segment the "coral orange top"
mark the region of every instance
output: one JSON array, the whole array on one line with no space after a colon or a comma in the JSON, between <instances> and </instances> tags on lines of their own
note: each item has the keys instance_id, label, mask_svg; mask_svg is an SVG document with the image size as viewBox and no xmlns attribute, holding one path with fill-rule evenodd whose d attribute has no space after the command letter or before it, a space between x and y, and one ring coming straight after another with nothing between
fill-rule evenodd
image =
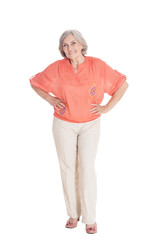
<instances>
[{"instance_id":1,"label":"coral orange top","mask_svg":"<svg viewBox=\"0 0 160 240\"><path fill-rule=\"evenodd\" d=\"M49 65L46 69L30 78L30 84L48 93L52 93L57 97L65 101L65 108L54 109L54 116L60 119L65 121L79 123L91 121L101 116L101 114L96 115L89 110L94 106L90 104L100 104L104 97L104 93L108 93L111 97L117 89L123 84L126 79L125 75L111 68L107 63L100 59L95 57L85 56L85 61L81 64L79 64L77 75L75 72L73 67L68 58L56 61Z\"/></svg>"}]
</instances>

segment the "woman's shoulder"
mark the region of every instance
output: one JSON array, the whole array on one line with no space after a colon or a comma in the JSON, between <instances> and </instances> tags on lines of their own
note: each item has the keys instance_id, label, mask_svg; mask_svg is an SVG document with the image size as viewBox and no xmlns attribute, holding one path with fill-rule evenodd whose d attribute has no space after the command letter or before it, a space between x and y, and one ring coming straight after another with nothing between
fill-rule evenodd
<instances>
[{"instance_id":1,"label":"woman's shoulder","mask_svg":"<svg viewBox=\"0 0 160 240\"><path fill-rule=\"evenodd\" d=\"M97 66L101 66L105 64L105 61L100 58L91 56L87 56L87 57L89 61Z\"/></svg>"},{"instance_id":2,"label":"woman's shoulder","mask_svg":"<svg viewBox=\"0 0 160 240\"><path fill-rule=\"evenodd\" d=\"M100 58L91 56L87 56L88 60L92 61L93 63L97 63L102 64L106 62Z\"/></svg>"},{"instance_id":3,"label":"woman's shoulder","mask_svg":"<svg viewBox=\"0 0 160 240\"><path fill-rule=\"evenodd\" d=\"M62 66L66 64L66 59L58 59L60 60L56 60L49 64L46 68L46 69L51 70L52 70L52 71L57 69Z\"/></svg>"}]
</instances>

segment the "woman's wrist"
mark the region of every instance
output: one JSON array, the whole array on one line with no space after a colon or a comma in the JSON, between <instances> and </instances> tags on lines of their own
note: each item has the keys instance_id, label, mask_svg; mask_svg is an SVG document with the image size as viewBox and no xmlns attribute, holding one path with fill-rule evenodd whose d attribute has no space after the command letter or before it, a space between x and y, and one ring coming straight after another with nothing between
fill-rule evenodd
<instances>
[{"instance_id":1,"label":"woman's wrist","mask_svg":"<svg viewBox=\"0 0 160 240\"><path fill-rule=\"evenodd\" d=\"M51 94L48 94L45 99L49 104L53 105L53 102L55 97L50 95Z\"/></svg>"},{"instance_id":2,"label":"woman's wrist","mask_svg":"<svg viewBox=\"0 0 160 240\"><path fill-rule=\"evenodd\" d=\"M103 107L105 107L105 112L106 114L109 110L109 108L107 104Z\"/></svg>"}]
</instances>

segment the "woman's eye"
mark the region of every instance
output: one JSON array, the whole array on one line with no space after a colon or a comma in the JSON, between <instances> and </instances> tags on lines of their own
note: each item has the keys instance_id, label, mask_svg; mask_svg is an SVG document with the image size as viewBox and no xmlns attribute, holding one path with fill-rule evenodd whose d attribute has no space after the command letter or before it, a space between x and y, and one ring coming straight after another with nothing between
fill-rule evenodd
<instances>
[{"instance_id":1,"label":"woman's eye","mask_svg":"<svg viewBox=\"0 0 160 240\"><path fill-rule=\"evenodd\" d=\"M77 43L75 42L70 43L73 45L74 45ZM67 45L68 44L64 44L63 47L66 47Z\"/></svg>"}]
</instances>

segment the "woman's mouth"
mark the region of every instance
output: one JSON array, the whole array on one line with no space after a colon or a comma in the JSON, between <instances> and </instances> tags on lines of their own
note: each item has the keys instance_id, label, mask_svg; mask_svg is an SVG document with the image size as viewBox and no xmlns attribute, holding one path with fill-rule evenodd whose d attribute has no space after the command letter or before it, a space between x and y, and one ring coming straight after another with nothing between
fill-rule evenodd
<instances>
[{"instance_id":1,"label":"woman's mouth","mask_svg":"<svg viewBox=\"0 0 160 240\"><path fill-rule=\"evenodd\" d=\"M69 52L69 55L71 55L75 53L76 52Z\"/></svg>"}]
</instances>

